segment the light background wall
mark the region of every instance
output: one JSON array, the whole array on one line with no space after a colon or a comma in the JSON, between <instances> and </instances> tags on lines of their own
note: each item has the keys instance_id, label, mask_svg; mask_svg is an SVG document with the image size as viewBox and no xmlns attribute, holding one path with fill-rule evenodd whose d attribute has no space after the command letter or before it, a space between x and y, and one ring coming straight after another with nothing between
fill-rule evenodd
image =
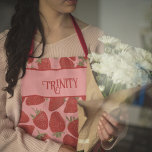
<instances>
[{"instance_id":1,"label":"light background wall","mask_svg":"<svg viewBox=\"0 0 152 152\"><path fill-rule=\"evenodd\" d=\"M86 22L97 26L101 28L106 34L119 38L124 42L134 46L142 47L141 42L140 34L142 29L146 26L145 19L145 15L147 11L150 7L152 0L79 0L78 6L76 11L74 14Z\"/></svg>"},{"instance_id":2,"label":"light background wall","mask_svg":"<svg viewBox=\"0 0 152 152\"><path fill-rule=\"evenodd\" d=\"M75 12L73 13L74 15L87 23L94 24L92 25L99 26L100 22L99 24L101 18L100 9L101 4L102 0L78 0L78 4Z\"/></svg>"},{"instance_id":3,"label":"light background wall","mask_svg":"<svg viewBox=\"0 0 152 152\"><path fill-rule=\"evenodd\" d=\"M14 9L13 8L14 3L15 5L16 0L0 0L0 32L2 32L4 30L9 28L9 27L11 16L13 13Z\"/></svg>"}]
</instances>

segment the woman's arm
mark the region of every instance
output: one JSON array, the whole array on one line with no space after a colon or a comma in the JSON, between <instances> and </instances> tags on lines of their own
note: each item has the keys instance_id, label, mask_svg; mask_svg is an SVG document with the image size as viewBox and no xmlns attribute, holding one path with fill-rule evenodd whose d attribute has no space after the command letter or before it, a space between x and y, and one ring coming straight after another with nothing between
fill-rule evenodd
<instances>
[{"instance_id":1,"label":"woman's arm","mask_svg":"<svg viewBox=\"0 0 152 152\"><path fill-rule=\"evenodd\" d=\"M2 90L3 87L6 87L5 74L5 67L6 65L3 46L4 42L2 39L3 39L3 35L1 33L0 36L0 79L0 152L13 152L11 151L20 152L58 152L59 149L61 145L60 143L57 143L51 140L49 140L45 142L37 139L33 137L28 134L22 129L18 127L14 127L14 123L7 117L6 109L7 93L3 91Z\"/></svg>"}]
</instances>

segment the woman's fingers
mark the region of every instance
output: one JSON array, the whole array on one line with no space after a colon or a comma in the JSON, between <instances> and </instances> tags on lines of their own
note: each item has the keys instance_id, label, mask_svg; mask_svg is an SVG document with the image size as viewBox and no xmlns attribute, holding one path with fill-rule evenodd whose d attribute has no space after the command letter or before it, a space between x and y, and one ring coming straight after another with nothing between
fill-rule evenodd
<instances>
[{"instance_id":1,"label":"woman's fingers","mask_svg":"<svg viewBox=\"0 0 152 152\"><path fill-rule=\"evenodd\" d=\"M103 141L104 140L103 135L100 128L100 125L98 125L98 130L97 128L98 135L101 141Z\"/></svg>"},{"instance_id":2,"label":"woman's fingers","mask_svg":"<svg viewBox=\"0 0 152 152\"><path fill-rule=\"evenodd\" d=\"M104 128L110 137L111 136L117 136L117 130L105 119L103 118L105 117L101 117L100 121L102 122Z\"/></svg>"},{"instance_id":3,"label":"woman's fingers","mask_svg":"<svg viewBox=\"0 0 152 152\"><path fill-rule=\"evenodd\" d=\"M115 120L115 118L114 118L108 114L104 112L103 116L101 116L100 120L99 118L98 130L98 134L101 140L101 141L105 142L109 140L111 137L115 137L119 136L119 133L121 133L125 127L125 125L120 123ZM120 120L125 118L121 115Z\"/></svg>"},{"instance_id":4,"label":"woman's fingers","mask_svg":"<svg viewBox=\"0 0 152 152\"><path fill-rule=\"evenodd\" d=\"M106 131L102 123L100 121L99 123L98 129L99 135L99 136L102 142L103 141L104 142L109 140L110 137Z\"/></svg>"},{"instance_id":5,"label":"woman's fingers","mask_svg":"<svg viewBox=\"0 0 152 152\"><path fill-rule=\"evenodd\" d=\"M107 142L110 138L115 137L117 136L117 132L115 128L103 117L104 118L101 117L100 121L99 119L98 129L98 133L100 138L102 142Z\"/></svg>"},{"instance_id":6,"label":"woman's fingers","mask_svg":"<svg viewBox=\"0 0 152 152\"><path fill-rule=\"evenodd\" d=\"M108 121L116 128L118 128L120 126L119 122L115 121L117 120L115 119L111 116L105 112L104 111L103 115L106 119Z\"/></svg>"},{"instance_id":7,"label":"woman's fingers","mask_svg":"<svg viewBox=\"0 0 152 152\"><path fill-rule=\"evenodd\" d=\"M125 128L125 124L123 123L123 124L115 120L115 118L114 118L105 112L104 111L103 115L105 119L105 120L109 121L112 126L114 126L114 128L115 128L117 132L117 136L119 133L120 132ZM127 118L126 117L125 118L122 114L120 117L120 121L122 122L125 122L123 121Z\"/></svg>"}]
</instances>

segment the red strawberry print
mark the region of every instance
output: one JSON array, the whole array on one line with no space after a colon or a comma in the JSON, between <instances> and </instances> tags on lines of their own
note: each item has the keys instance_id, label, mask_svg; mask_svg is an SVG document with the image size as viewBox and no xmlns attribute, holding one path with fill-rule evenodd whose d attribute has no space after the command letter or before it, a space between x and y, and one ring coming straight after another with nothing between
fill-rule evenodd
<instances>
[{"instance_id":1,"label":"red strawberry print","mask_svg":"<svg viewBox=\"0 0 152 152\"><path fill-rule=\"evenodd\" d=\"M86 96L82 96L82 98L81 96L82 100L86 101L84 100L86 100Z\"/></svg>"},{"instance_id":2,"label":"red strawberry print","mask_svg":"<svg viewBox=\"0 0 152 152\"><path fill-rule=\"evenodd\" d=\"M54 98L50 98L49 109L51 111L53 111L57 109L63 105L65 100L64 101L64 97L58 97Z\"/></svg>"},{"instance_id":3,"label":"red strawberry print","mask_svg":"<svg viewBox=\"0 0 152 152\"><path fill-rule=\"evenodd\" d=\"M35 110L36 116L35 116L31 114L32 119L33 117L33 122L35 125L37 127L43 130L46 130L48 127L48 118L45 112L43 111Z\"/></svg>"},{"instance_id":4,"label":"red strawberry print","mask_svg":"<svg viewBox=\"0 0 152 152\"><path fill-rule=\"evenodd\" d=\"M75 61L76 59L76 57L68 57L72 60Z\"/></svg>"},{"instance_id":5,"label":"red strawberry print","mask_svg":"<svg viewBox=\"0 0 152 152\"><path fill-rule=\"evenodd\" d=\"M51 137L46 134L40 139L44 141L51 138Z\"/></svg>"},{"instance_id":6,"label":"red strawberry print","mask_svg":"<svg viewBox=\"0 0 152 152\"><path fill-rule=\"evenodd\" d=\"M37 139L45 141L46 140L51 138L48 134L44 133L40 133L38 130L38 135L36 137Z\"/></svg>"},{"instance_id":7,"label":"red strawberry print","mask_svg":"<svg viewBox=\"0 0 152 152\"><path fill-rule=\"evenodd\" d=\"M69 58L65 57L63 58L61 58L60 61L61 68L64 68L62 69L67 68L74 68L74 64Z\"/></svg>"},{"instance_id":8,"label":"red strawberry print","mask_svg":"<svg viewBox=\"0 0 152 152\"><path fill-rule=\"evenodd\" d=\"M77 145L77 139L73 137L68 134L66 134L63 139L63 143L69 145L73 146L74 147L78 146Z\"/></svg>"},{"instance_id":9,"label":"red strawberry print","mask_svg":"<svg viewBox=\"0 0 152 152\"><path fill-rule=\"evenodd\" d=\"M34 58L29 57L28 62L28 64L32 63L34 59Z\"/></svg>"},{"instance_id":10,"label":"red strawberry print","mask_svg":"<svg viewBox=\"0 0 152 152\"><path fill-rule=\"evenodd\" d=\"M24 132L26 132L31 135L32 135L33 131L34 131L35 127L31 125L20 125L18 126L26 131Z\"/></svg>"},{"instance_id":11,"label":"red strawberry print","mask_svg":"<svg viewBox=\"0 0 152 152\"><path fill-rule=\"evenodd\" d=\"M62 117L59 112L53 112L50 119L49 124L50 128L52 132L55 132L54 136L55 135L57 137L61 136L61 132L62 134L65 128L65 122L63 118Z\"/></svg>"},{"instance_id":12,"label":"red strawberry print","mask_svg":"<svg viewBox=\"0 0 152 152\"><path fill-rule=\"evenodd\" d=\"M27 123L29 120L29 118L27 114L23 111L21 112L20 123Z\"/></svg>"},{"instance_id":13,"label":"red strawberry print","mask_svg":"<svg viewBox=\"0 0 152 152\"><path fill-rule=\"evenodd\" d=\"M29 96L26 101L26 104L30 106L31 105L38 105L44 102L45 100L45 98L41 96L35 95L31 95L33 96Z\"/></svg>"},{"instance_id":14,"label":"red strawberry print","mask_svg":"<svg viewBox=\"0 0 152 152\"><path fill-rule=\"evenodd\" d=\"M38 69L41 70L50 70L51 68L51 63L49 59L50 58L41 58L43 59L39 59L37 60L38 64Z\"/></svg>"},{"instance_id":15,"label":"red strawberry print","mask_svg":"<svg viewBox=\"0 0 152 152\"><path fill-rule=\"evenodd\" d=\"M22 103L23 103L26 97L23 97L22 95Z\"/></svg>"},{"instance_id":16,"label":"red strawberry print","mask_svg":"<svg viewBox=\"0 0 152 152\"><path fill-rule=\"evenodd\" d=\"M73 113L77 112L77 100L73 97L69 97L68 102L67 100L66 106L64 110L65 113Z\"/></svg>"},{"instance_id":17,"label":"red strawberry print","mask_svg":"<svg viewBox=\"0 0 152 152\"><path fill-rule=\"evenodd\" d=\"M69 131L73 136L78 137L78 119L75 120L69 123L68 128Z\"/></svg>"},{"instance_id":18,"label":"red strawberry print","mask_svg":"<svg viewBox=\"0 0 152 152\"><path fill-rule=\"evenodd\" d=\"M76 68L82 68L82 66L78 65L77 64Z\"/></svg>"}]
</instances>

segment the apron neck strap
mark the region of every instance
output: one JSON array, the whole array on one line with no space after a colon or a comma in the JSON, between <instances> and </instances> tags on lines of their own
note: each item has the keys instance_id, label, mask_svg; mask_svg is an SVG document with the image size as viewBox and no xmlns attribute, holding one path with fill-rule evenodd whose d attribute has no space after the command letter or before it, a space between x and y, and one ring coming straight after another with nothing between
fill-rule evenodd
<instances>
[{"instance_id":1,"label":"apron neck strap","mask_svg":"<svg viewBox=\"0 0 152 152\"><path fill-rule=\"evenodd\" d=\"M34 48L34 39L33 37L32 41L29 53L29 56L33 56L32 55Z\"/></svg>"},{"instance_id":2,"label":"apron neck strap","mask_svg":"<svg viewBox=\"0 0 152 152\"><path fill-rule=\"evenodd\" d=\"M85 41L82 33L81 30L75 20L73 16L71 15L73 14L70 14L74 27L77 34L82 47L85 54L85 57L87 60L88 56L87 58L88 53L88 49Z\"/></svg>"},{"instance_id":3,"label":"apron neck strap","mask_svg":"<svg viewBox=\"0 0 152 152\"><path fill-rule=\"evenodd\" d=\"M85 40L84 39L83 35L80 29L73 16L70 14L74 27L77 34L82 47L85 54L85 57L87 60L88 56L87 58L88 54L88 51ZM31 47L29 53L29 55L32 55L34 48L34 39L33 37Z\"/></svg>"}]
</instances>

